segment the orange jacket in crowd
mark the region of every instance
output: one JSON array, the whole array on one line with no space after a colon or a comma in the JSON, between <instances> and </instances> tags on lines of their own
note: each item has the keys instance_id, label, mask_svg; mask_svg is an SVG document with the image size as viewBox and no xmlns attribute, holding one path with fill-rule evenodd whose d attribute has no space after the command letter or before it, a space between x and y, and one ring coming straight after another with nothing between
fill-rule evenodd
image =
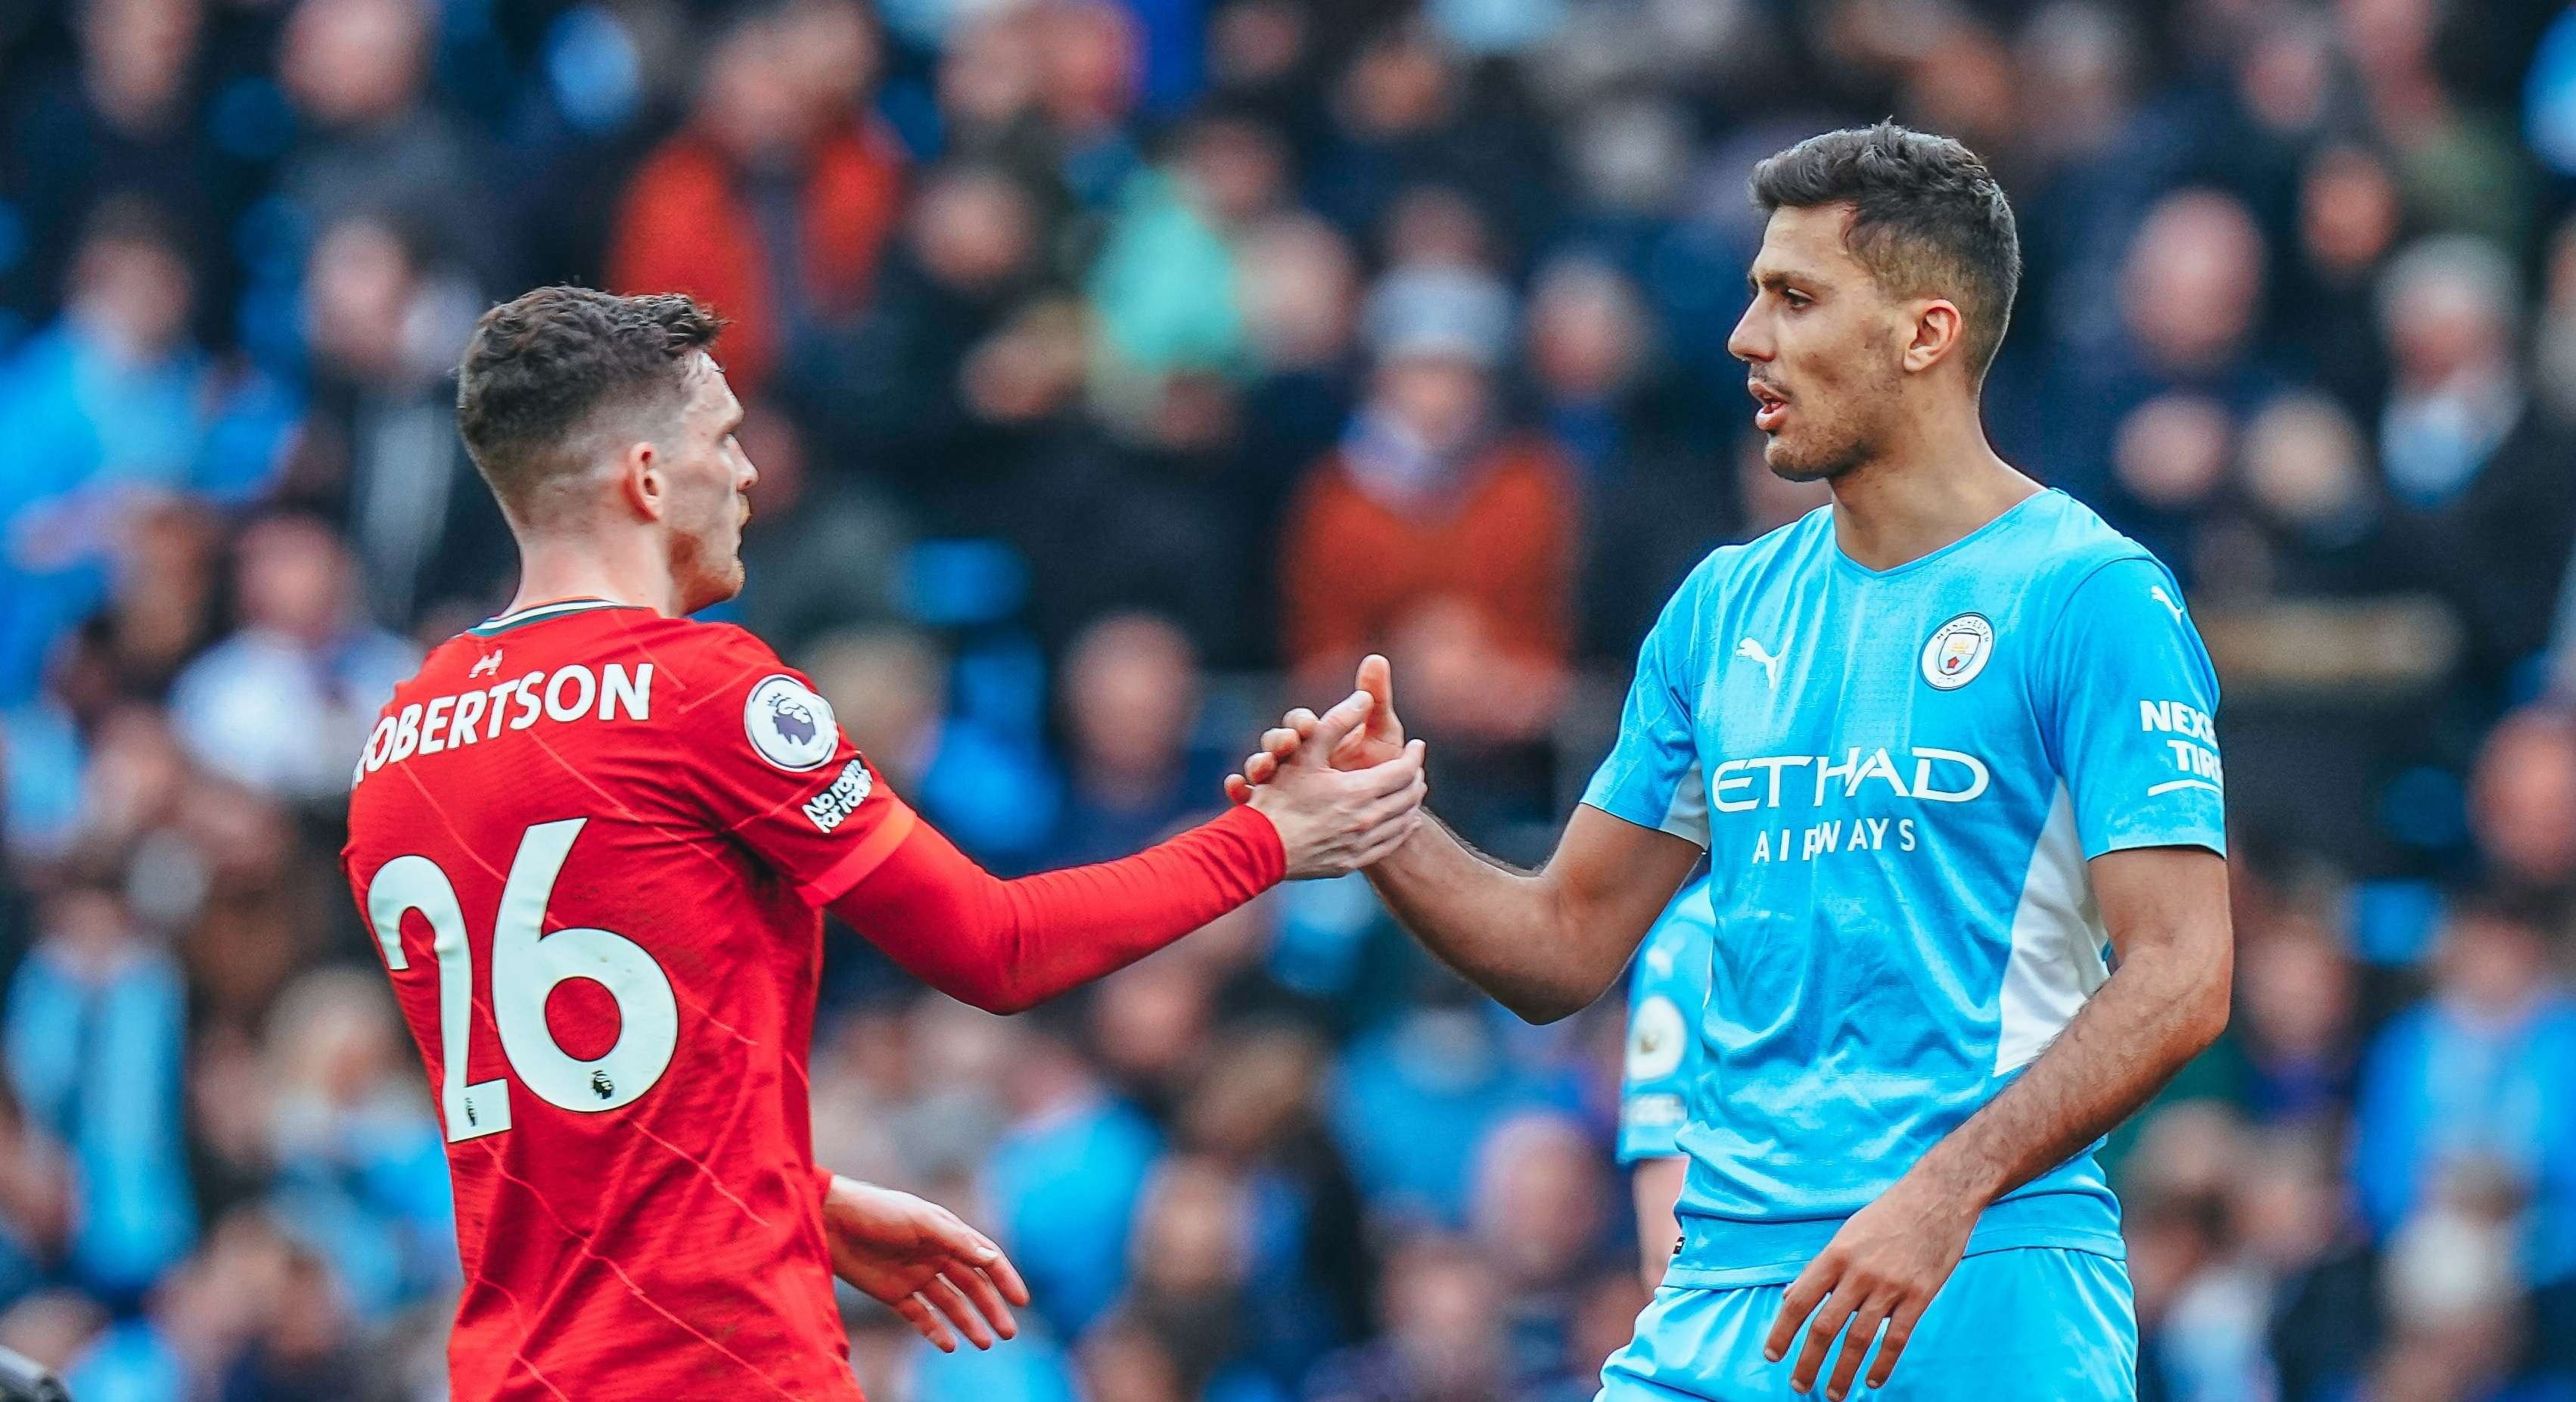
<instances>
[{"instance_id":1,"label":"orange jacket in crowd","mask_svg":"<svg viewBox=\"0 0 2576 1402\"><path fill-rule=\"evenodd\" d=\"M611 289L623 293L682 291L707 302L732 321L723 343L727 376L747 398L777 362L780 318L773 302L777 285L752 211L736 188L734 166L719 147L686 131L662 145L640 169L627 190L613 232L608 264ZM803 191L804 286L816 298L816 311L830 318L848 314L864 302L883 246L899 218L904 164L890 135L852 125L830 134L812 155Z\"/></svg>"},{"instance_id":2,"label":"orange jacket in crowd","mask_svg":"<svg viewBox=\"0 0 2576 1402\"><path fill-rule=\"evenodd\" d=\"M1479 614L1483 635L1522 661L1561 665L1569 656L1572 577L1581 510L1564 463L1542 439L1506 439L1487 450L1450 491L1410 511L1398 511L1361 490L1337 453L1324 460L1301 489L1289 519L1281 573L1288 647L1294 665L1337 664L1386 643L1392 632L1420 607L1443 600L1463 601Z\"/></svg>"}]
</instances>

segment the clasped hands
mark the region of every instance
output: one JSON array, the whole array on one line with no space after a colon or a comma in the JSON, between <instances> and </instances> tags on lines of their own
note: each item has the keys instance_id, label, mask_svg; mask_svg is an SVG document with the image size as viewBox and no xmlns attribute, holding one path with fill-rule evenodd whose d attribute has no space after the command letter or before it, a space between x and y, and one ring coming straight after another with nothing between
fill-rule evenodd
<instances>
[{"instance_id":1,"label":"clasped hands","mask_svg":"<svg viewBox=\"0 0 2576 1402\"><path fill-rule=\"evenodd\" d=\"M1228 799L1263 811L1277 822L1290 849L1290 877L1338 875L1365 867L1394 851L1421 824L1427 787L1421 740L1407 741L1393 704L1391 667L1385 657L1371 653L1359 666L1354 692L1322 714L1302 707L1289 711L1226 783ZM1298 845L1288 825L1327 793L1348 793L1361 801L1332 806L1324 824L1341 839L1323 844L1301 871Z\"/></svg>"}]
</instances>

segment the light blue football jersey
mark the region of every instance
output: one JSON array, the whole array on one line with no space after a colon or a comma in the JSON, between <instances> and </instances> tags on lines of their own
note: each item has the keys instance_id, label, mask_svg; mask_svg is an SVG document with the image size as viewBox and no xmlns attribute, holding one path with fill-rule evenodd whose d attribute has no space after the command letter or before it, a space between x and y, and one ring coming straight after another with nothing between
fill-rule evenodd
<instances>
[{"instance_id":1,"label":"light blue football jersey","mask_svg":"<svg viewBox=\"0 0 2576 1402\"><path fill-rule=\"evenodd\" d=\"M1617 740L1584 802L1708 847L1712 906L1725 923L1699 1025L1701 1063L1678 1142L1691 1161L1680 1205L1685 1241L1668 1283L1714 1288L1791 1280L1849 1214L1870 1202L2037 1056L2108 976L2108 943L2084 863L2112 849L2188 844L2224 853L2222 769L2213 728L2217 683L2173 577L2148 552L2060 491L2032 495L1962 540L1889 571L1867 570L1839 550L1830 505L1749 544L1719 549L1685 581L1645 641ZM2049 1245L2120 1254L2117 1206L2089 1150L2011 1193L1984 1212L1969 1250Z\"/></svg>"},{"instance_id":2,"label":"light blue football jersey","mask_svg":"<svg viewBox=\"0 0 2576 1402\"><path fill-rule=\"evenodd\" d=\"M1715 919L1706 877L1691 881L1671 902L1643 941L1632 971L1628 1033L1621 1090L1617 1158L1622 1165L1681 1154L1675 1139L1687 1116L1687 1097L1700 1063L1699 1040L1695 1028L1707 993Z\"/></svg>"}]
</instances>

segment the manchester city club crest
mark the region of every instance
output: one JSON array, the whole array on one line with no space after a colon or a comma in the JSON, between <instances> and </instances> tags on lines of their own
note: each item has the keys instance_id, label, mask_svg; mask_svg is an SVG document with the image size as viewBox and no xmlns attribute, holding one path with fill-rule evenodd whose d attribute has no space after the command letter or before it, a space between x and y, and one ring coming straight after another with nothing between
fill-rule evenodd
<instances>
[{"instance_id":1,"label":"manchester city club crest","mask_svg":"<svg viewBox=\"0 0 2576 1402\"><path fill-rule=\"evenodd\" d=\"M1957 615L1935 630L1921 654L1921 672L1926 682L1937 689L1954 690L1966 685L1980 673L1993 653L1994 629L1985 617L1974 612Z\"/></svg>"},{"instance_id":2,"label":"manchester city club crest","mask_svg":"<svg viewBox=\"0 0 2576 1402\"><path fill-rule=\"evenodd\" d=\"M812 771L832 759L838 748L837 718L826 700L793 677L775 673L754 686L746 699L744 721L746 734L754 750L771 765L790 772Z\"/></svg>"}]
</instances>

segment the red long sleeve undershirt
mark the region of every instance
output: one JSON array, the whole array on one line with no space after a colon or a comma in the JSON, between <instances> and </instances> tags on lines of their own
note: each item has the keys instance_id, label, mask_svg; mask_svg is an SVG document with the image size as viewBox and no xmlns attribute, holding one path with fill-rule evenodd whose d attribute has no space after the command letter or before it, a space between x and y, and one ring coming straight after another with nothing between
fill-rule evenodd
<instances>
[{"instance_id":1,"label":"red long sleeve undershirt","mask_svg":"<svg viewBox=\"0 0 2576 1402\"><path fill-rule=\"evenodd\" d=\"M925 822L918 822L865 878L831 904L831 910L915 976L959 1001L1000 1014L1021 1011L1133 962L1245 903L1284 879L1286 858L1277 829L1250 806L1236 806L1222 816L1127 858L1007 880L992 876Z\"/></svg>"}]
</instances>

